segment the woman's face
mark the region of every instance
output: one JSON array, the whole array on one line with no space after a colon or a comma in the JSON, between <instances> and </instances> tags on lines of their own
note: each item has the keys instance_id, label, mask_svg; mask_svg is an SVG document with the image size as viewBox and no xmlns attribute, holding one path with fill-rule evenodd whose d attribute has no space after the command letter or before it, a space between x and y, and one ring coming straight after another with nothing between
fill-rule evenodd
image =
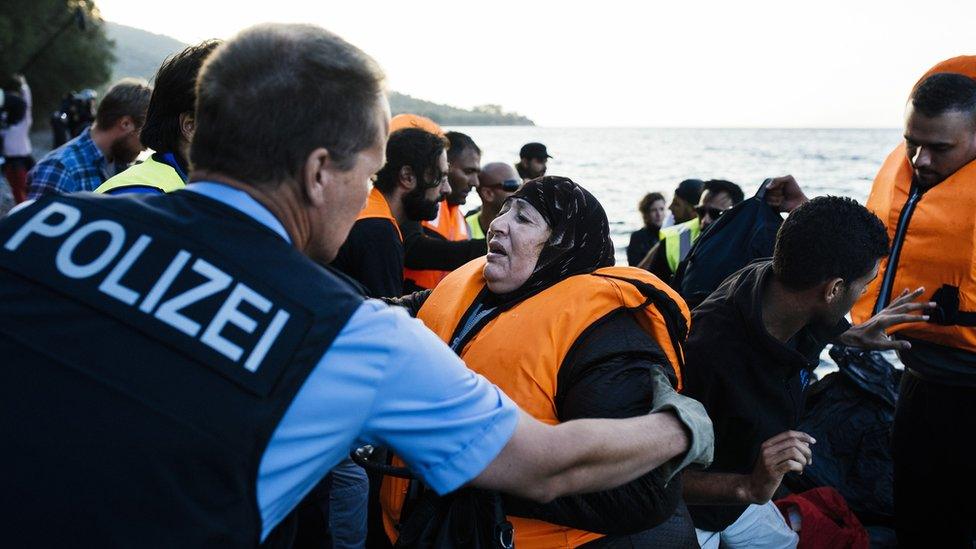
<instances>
[{"instance_id":1,"label":"woman's face","mask_svg":"<svg viewBox=\"0 0 976 549\"><path fill-rule=\"evenodd\" d=\"M642 212L644 225L649 228L653 227L659 229L662 227L666 217L667 208L664 199L654 201L648 208L646 212Z\"/></svg>"},{"instance_id":2,"label":"woman's face","mask_svg":"<svg viewBox=\"0 0 976 549\"><path fill-rule=\"evenodd\" d=\"M483 272L489 290L497 294L504 294L516 290L526 282L535 269L539 257L550 237L551 231L541 214L531 205L522 199L509 199L503 206L499 214L490 224L488 235L488 249L487 262Z\"/></svg>"}]
</instances>

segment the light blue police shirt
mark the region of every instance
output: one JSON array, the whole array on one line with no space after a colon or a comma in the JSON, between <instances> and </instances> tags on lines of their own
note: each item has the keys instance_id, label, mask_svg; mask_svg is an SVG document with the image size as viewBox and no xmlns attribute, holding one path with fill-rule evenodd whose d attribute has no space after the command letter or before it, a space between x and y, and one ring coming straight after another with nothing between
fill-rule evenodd
<instances>
[{"instance_id":1,"label":"light blue police shirt","mask_svg":"<svg viewBox=\"0 0 976 549\"><path fill-rule=\"evenodd\" d=\"M262 541L336 463L359 445L374 444L392 448L425 482L440 493L450 492L476 477L497 455L512 436L518 420L518 407L494 385L465 367L462 361L420 322L399 309L375 300L367 300L357 309L304 383L277 427L261 459L257 482L257 499L262 518ZM218 183L200 182L188 184L187 189L234 207L272 229L290 243L288 233L272 213L244 192Z\"/></svg>"}]
</instances>

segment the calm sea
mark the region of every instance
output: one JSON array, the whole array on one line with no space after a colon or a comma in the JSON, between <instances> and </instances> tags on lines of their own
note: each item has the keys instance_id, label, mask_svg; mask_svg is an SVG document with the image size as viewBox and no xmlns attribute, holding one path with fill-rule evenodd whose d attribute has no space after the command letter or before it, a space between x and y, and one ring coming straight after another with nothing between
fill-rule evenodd
<instances>
[{"instance_id":1,"label":"calm sea","mask_svg":"<svg viewBox=\"0 0 976 549\"><path fill-rule=\"evenodd\" d=\"M590 190L602 203L609 217L619 265L627 263L624 251L630 232L640 227L641 221L635 207L642 196L651 191L661 192L669 199L677 183L685 178L727 179L740 185L749 197L765 178L787 174L795 176L809 197L826 194L850 196L862 202L866 199L873 178L885 157L900 140L899 129L693 129L487 127L450 128L469 134L483 151L483 162L516 161L521 145L532 140L546 144L553 158L549 163L548 174L568 176ZM478 197L473 192L468 199L472 208L478 204Z\"/></svg>"}]
</instances>

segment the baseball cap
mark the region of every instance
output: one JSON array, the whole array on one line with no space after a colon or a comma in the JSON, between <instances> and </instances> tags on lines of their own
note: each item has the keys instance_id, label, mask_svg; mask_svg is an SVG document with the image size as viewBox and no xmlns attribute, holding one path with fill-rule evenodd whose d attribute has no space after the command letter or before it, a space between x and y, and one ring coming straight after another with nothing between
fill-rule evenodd
<instances>
[{"instance_id":1,"label":"baseball cap","mask_svg":"<svg viewBox=\"0 0 976 549\"><path fill-rule=\"evenodd\" d=\"M553 158L548 153L545 145L537 142L533 142L523 145L519 154L521 158Z\"/></svg>"},{"instance_id":2,"label":"baseball cap","mask_svg":"<svg viewBox=\"0 0 976 549\"><path fill-rule=\"evenodd\" d=\"M698 205L704 186L704 181L697 179L686 179L679 184L674 193L677 196L681 198L690 205Z\"/></svg>"}]
</instances>

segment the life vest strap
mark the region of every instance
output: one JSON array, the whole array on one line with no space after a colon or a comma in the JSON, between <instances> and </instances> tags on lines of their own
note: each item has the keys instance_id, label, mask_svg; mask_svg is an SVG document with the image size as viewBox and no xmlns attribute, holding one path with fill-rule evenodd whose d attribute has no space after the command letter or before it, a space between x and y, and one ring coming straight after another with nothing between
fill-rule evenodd
<instances>
[{"instance_id":1,"label":"life vest strap","mask_svg":"<svg viewBox=\"0 0 976 549\"><path fill-rule=\"evenodd\" d=\"M631 284L647 298L644 303L631 309L636 310L642 309L651 304L655 305L660 312L664 320L679 364L677 365L680 369L684 370L683 344L688 334L688 326L681 312L680 306L663 291L644 281L613 275L596 273L592 275L624 281Z\"/></svg>"},{"instance_id":2,"label":"life vest strap","mask_svg":"<svg viewBox=\"0 0 976 549\"><path fill-rule=\"evenodd\" d=\"M935 308L925 312L930 316L931 323L942 325L951 325L968 327L972 327L976 326L976 312L959 310L960 301L959 294L960 292L959 287L943 284L933 295L931 300L937 304Z\"/></svg>"}]
</instances>

